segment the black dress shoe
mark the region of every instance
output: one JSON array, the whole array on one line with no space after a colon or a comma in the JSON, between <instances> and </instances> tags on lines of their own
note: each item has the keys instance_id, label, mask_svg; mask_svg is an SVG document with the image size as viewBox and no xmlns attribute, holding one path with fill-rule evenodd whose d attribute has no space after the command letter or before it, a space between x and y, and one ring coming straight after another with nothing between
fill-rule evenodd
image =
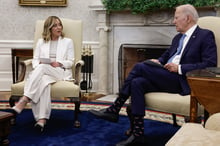
<instances>
[{"instance_id":1,"label":"black dress shoe","mask_svg":"<svg viewBox=\"0 0 220 146\"><path fill-rule=\"evenodd\" d=\"M119 116L118 114L114 114L114 113L107 112L107 109L102 109L98 111L94 110L89 110L89 112L100 118L104 119L111 122L118 122Z\"/></svg>"},{"instance_id":2,"label":"black dress shoe","mask_svg":"<svg viewBox=\"0 0 220 146\"><path fill-rule=\"evenodd\" d=\"M36 123L34 126L35 130L39 133L42 133L44 131L44 127L45 125L40 123Z\"/></svg>"},{"instance_id":3,"label":"black dress shoe","mask_svg":"<svg viewBox=\"0 0 220 146\"><path fill-rule=\"evenodd\" d=\"M144 146L145 144L144 136L142 136L136 137L132 134L128 139L120 142L115 145L118 146L134 146L132 145L137 146L142 146L143 145Z\"/></svg>"},{"instance_id":4,"label":"black dress shoe","mask_svg":"<svg viewBox=\"0 0 220 146\"><path fill-rule=\"evenodd\" d=\"M18 112L17 114L17 111L12 108L8 109L7 112L9 112L13 114L15 116L17 116Z\"/></svg>"}]
</instances>

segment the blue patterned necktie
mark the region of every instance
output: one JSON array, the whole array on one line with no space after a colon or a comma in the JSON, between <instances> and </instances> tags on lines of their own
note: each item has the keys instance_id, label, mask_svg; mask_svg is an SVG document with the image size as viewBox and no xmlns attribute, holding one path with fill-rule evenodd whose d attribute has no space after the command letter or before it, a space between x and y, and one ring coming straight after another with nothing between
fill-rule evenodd
<instances>
[{"instance_id":1,"label":"blue patterned necktie","mask_svg":"<svg viewBox=\"0 0 220 146\"><path fill-rule=\"evenodd\" d=\"M180 54L183 46L183 43L184 39L186 36L187 35L183 34L179 41L179 45L176 52L168 61L168 63L172 62L172 61L175 56Z\"/></svg>"}]
</instances>

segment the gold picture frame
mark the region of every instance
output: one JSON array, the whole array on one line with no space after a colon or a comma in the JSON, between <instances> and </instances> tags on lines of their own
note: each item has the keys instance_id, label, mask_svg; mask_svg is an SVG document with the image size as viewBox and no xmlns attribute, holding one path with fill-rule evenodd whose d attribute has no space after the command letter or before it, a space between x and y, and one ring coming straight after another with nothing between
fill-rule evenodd
<instances>
[{"instance_id":1,"label":"gold picture frame","mask_svg":"<svg viewBox=\"0 0 220 146\"><path fill-rule=\"evenodd\" d=\"M19 0L19 5L24 6L67 6L67 0Z\"/></svg>"}]
</instances>

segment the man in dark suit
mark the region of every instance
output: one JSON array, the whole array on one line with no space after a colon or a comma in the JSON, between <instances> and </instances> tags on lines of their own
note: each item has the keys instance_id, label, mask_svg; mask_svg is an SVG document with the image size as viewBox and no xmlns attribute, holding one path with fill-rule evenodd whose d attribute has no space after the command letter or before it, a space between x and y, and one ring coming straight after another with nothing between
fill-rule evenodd
<instances>
[{"instance_id":1,"label":"man in dark suit","mask_svg":"<svg viewBox=\"0 0 220 146\"><path fill-rule=\"evenodd\" d=\"M109 121L116 122L118 121L118 114L121 108L127 99L131 96L131 101L132 115L134 118L134 128L131 134L128 139L117 144L119 146L123 146L135 143L141 140L144 134L144 122L143 118L145 114L145 103L144 94L148 92L161 92L178 93L182 95L190 94L190 88L187 82L186 77L186 72L197 69L203 69L207 67L213 67L217 66L217 52L214 35L210 30L206 30L201 28L197 25L197 21L199 16L196 10L192 5L186 4L186 5L177 6L173 22L176 27L176 29L179 33L173 38L172 42L171 47L162 54L162 56L157 59L151 59L152 62L163 65L163 67L159 67L155 65L149 64L147 62L137 63L131 71L125 81L122 88L119 93L119 96L111 106L105 109L99 111L91 110L90 112L99 117L105 119Z\"/></svg>"}]
</instances>

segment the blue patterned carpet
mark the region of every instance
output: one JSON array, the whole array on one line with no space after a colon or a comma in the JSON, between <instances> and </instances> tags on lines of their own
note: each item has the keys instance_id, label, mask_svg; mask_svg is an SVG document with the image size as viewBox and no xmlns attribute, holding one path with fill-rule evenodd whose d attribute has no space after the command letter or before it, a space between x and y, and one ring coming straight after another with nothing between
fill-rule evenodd
<instances>
[{"instance_id":1,"label":"blue patterned carpet","mask_svg":"<svg viewBox=\"0 0 220 146\"><path fill-rule=\"evenodd\" d=\"M43 134L36 133L33 127L35 123L32 113L30 109L25 109L21 114L17 116L16 125L12 126L11 130L11 134L9 136L10 146L114 146L118 142L127 138L124 133L129 127L128 117L121 115L118 123L113 123L105 121L104 120L95 118L93 115L86 111L84 111L80 114L81 128L73 128L73 112L75 111L69 110L52 110L51 118L48 122ZM175 127L171 124L157 121L153 120L145 119L145 128L146 146L164 146L167 141L172 137L179 128L180 127Z\"/></svg>"}]
</instances>

